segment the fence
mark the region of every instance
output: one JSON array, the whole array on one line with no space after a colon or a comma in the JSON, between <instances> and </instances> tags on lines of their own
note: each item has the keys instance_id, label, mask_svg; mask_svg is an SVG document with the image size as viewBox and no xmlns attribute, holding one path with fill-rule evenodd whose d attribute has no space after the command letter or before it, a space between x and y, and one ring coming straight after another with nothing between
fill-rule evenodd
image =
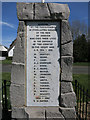
<instances>
[{"instance_id":1,"label":"fence","mask_svg":"<svg viewBox=\"0 0 90 120\"><path fill-rule=\"evenodd\" d=\"M11 120L11 112L10 108L11 110L10 101L10 97L9 99L10 94L9 90L10 86L10 82L8 80L7 83L5 79L2 84L2 120Z\"/></svg>"},{"instance_id":2,"label":"fence","mask_svg":"<svg viewBox=\"0 0 90 120\"><path fill-rule=\"evenodd\" d=\"M81 85L79 83L76 79L75 82L73 84L77 99L77 104L76 109L77 119L79 120L84 119L82 120L86 120L90 119L90 115L89 117L90 113L89 109L90 107L90 97L87 89L86 91L85 88Z\"/></svg>"}]
</instances>

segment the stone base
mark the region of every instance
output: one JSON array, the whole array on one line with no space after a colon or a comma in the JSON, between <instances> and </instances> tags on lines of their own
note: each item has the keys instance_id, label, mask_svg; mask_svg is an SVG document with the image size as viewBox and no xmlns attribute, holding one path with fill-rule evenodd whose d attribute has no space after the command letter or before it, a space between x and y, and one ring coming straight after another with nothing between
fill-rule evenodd
<instances>
[{"instance_id":1,"label":"stone base","mask_svg":"<svg viewBox=\"0 0 90 120\"><path fill-rule=\"evenodd\" d=\"M76 113L75 108L68 108L60 107L59 111L60 111L63 116L64 116L65 120L72 120L70 119L75 120L76 120Z\"/></svg>"},{"instance_id":2,"label":"stone base","mask_svg":"<svg viewBox=\"0 0 90 120\"><path fill-rule=\"evenodd\" d=\"M20 118L27 120L26 119L28 120L30 117L30 120L36 120L34 119L38 120L36 119L41 120L47 120L45 119L49 120L53 120L51 119L56 120L61 120L59 119L64 120L65 120L65 119L59 110L59 107L26 107L21 109L19 108L14 108L12 111L13 118L16 118L18 120Z\"/></svg>"},{"instance_id":3,"label":"stone base","mask_svg":"<svg viewBox=\"0 0 90 120\"><path fill-rule=\"evenodd\" d=\"M65 120L65 119L59 110L59 107L46 107L45 111L46 109L46 116L47 120Z\"/></svg>"},{"instance_id":4,"label":"stone base","mask_svg":"<svg viewBox=\"0 0 90 120\"><path fill-rule=\"evenodd\" d=\"M45 108L43 107L26 107L25 110L27 114L28 114L30 119L33 119L38 118L42 120L46 119L45 118Z\"/></svg>"},{"instance_id":5,"label":"stone base","mask_svg":"<svg viewBox=\"0 0 90 120\"><path fill-rule=\"evenodd\" d=\"M25 107L12 107L12 119L18 120L22 119L23 120L27 120L29 118L28 115L25 110Z\"/></svg>"},{"instance_id":6,"label":"stone base","mask_svg":"<svg viewBox=\"0 0 90 120\"><path fill-rule=\"evenodd\" d=\"M26 107L20 108L16 107L18 108L14 107L12 110L12 117L15 118L17 119L15 120L19 120L21 118L25 120L30 120L28 119L32 120L36 120L34 119L39 120L67 120L71 119L75 120L76 119L76 115L75 108L71 108L57 107L38 107L34 106L36 107Z\"/></svg>"}]
</instances>

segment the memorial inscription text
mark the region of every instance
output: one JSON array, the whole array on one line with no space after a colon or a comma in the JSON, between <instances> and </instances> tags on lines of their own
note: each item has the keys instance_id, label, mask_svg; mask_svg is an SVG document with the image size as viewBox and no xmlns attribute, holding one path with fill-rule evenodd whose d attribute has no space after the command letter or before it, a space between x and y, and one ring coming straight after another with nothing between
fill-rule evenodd
<instances>
[{"instance_id":1,"label":"memorial inscription text","mask_svg":"<svg viewBox=\"0 0 90 120\"><path fill-rule=\"evenodd\" d=\"M59 51L60 35L60 23L58 22L28 22L27 25L27 105L30 106L58 106L59 104L58 98L59 96L59 85L60 67L59 63L60 55Z\"/></svg>"}]
</instances>

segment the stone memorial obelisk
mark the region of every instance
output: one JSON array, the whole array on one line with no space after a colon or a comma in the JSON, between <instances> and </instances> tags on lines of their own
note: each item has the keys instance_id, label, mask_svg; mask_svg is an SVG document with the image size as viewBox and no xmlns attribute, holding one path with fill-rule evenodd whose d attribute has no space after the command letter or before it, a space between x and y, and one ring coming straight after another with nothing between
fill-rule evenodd
<instances>
[{"instance_id":1,"label":"stone memorial obelisk","mask_svg":"<svg viewBox=\"0 0 90 120\"><path fill-rule=\"evenodd\" d=\"M69 6L65 4L47 3L17 3L17 14L19 22L19 26L17 32L17 39L14 51L13 62L12 61L11 83L10 92L12 111L12 118L23 118L25 119L32 118L53 119L75 119L76 115L75 109L76 101L75 93L74 93L72 85L72 69L73 53L72 36L69 25L68 20L70 12L68 7Z\"/></svg>"}]
</instances>

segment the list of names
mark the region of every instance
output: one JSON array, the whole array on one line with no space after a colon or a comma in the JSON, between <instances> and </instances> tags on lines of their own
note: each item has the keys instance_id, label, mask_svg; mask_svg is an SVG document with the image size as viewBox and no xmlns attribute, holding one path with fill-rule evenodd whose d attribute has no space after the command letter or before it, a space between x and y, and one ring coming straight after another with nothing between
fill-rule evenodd
<instances>
[{"instance_id":1,"label":"list of names","mask_svg":"<svg viewBox=\"0 0 90 120\"><path fill-rule=\"evenodd\" d=\"M58 106L59 85L59 64L58 60L60 57L58 41L60 40L60 26L58 22L28 22L27 25L27 105L30 106Z\"/></svg>"}]
</instances>

